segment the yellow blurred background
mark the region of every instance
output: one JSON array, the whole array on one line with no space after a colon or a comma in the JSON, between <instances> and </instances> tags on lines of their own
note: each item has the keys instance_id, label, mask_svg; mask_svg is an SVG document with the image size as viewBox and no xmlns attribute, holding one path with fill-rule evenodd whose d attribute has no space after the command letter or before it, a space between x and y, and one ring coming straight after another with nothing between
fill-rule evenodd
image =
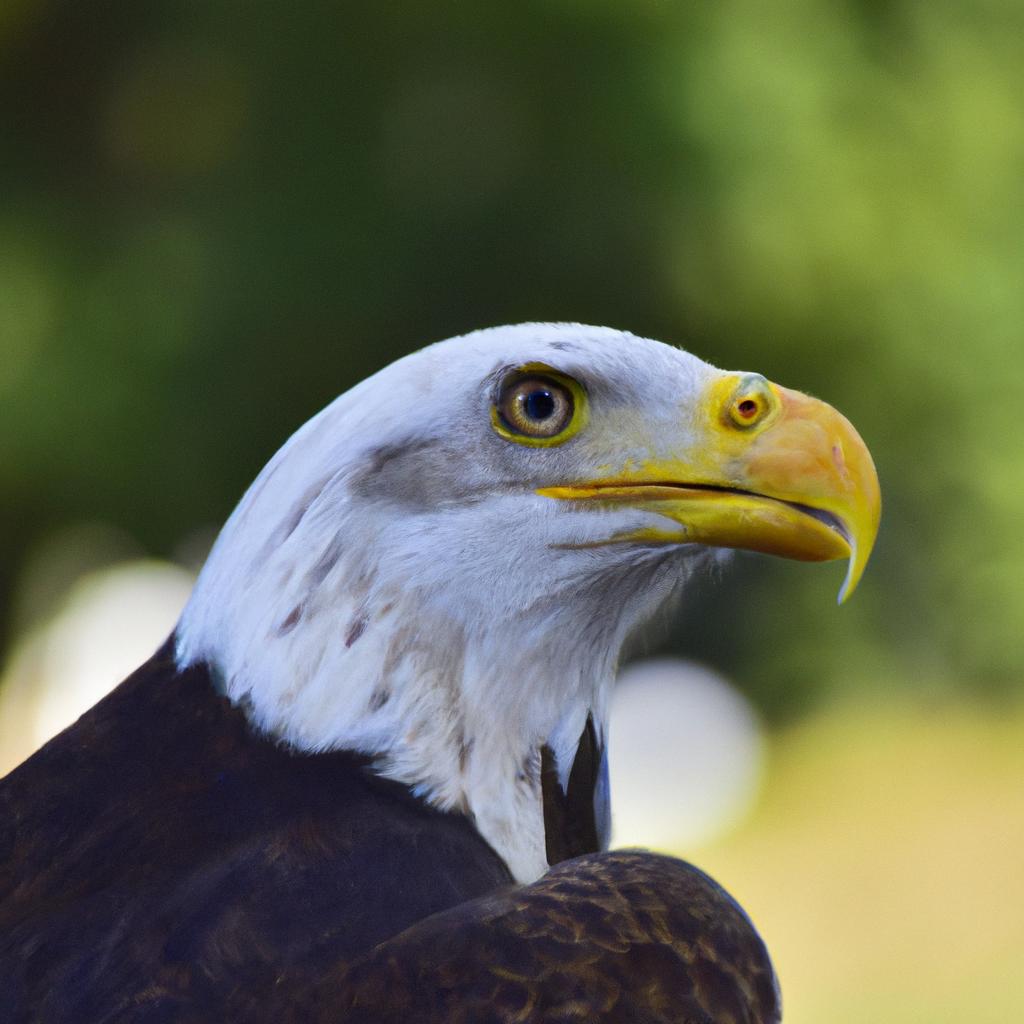
<instances>
[{"instance_id":1,"label":"yellow blurred background","mask_svg":"<svg viewBox=\"0 0 1024 1024\"><path fill-rule=\"evenodd\" d=\"M749 910L777 959L790 1024L1008 1022L1024 1007L1024 473L1024 61L1024 5L1014 0L677 5L641 0L532 0L516 5L199 4L9 0L0 7L0 685L0 771L9 768L140 661L170 627L214 533L259 467L297 426L335 395L406 351L479 326L538 318L604 323L682 345L720 366L750 369L827 399L850 416L876 455L886 506L877 550L854 601L836 609L840 570L746 558L690 595L676 620L639 649L690 658L656 700L677 711L677 762L643 763L651 730L622 703L618 840L669 848L715 874Z\"/></svg>"}]
</instances>

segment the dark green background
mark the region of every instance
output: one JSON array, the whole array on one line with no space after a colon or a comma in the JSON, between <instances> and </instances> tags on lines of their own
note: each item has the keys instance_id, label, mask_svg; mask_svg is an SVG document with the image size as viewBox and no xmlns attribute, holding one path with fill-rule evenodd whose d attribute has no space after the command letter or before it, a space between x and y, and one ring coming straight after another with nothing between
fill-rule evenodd
<instances>
[{"instance_id":1,"label":"dark green background","mask_svg":"<svg viewBox=\"0 0 1024 1024\"><path fill-rule=\"evenodd\" d=\"M8 1L0 11L0 592L3 647L39 613L17 597L27 566L62 530L81 521L117 524L152 554L170 557L195 529L221 522L264 461L301 421L359 379L412 348L477 327L536 318L604 323L681 344L720 366L752 369L830 400L850 416L876 455L886 504L878 550L854 602L834 608L842 570L742 558L739 569L707 585L657 640L725 667L774 717L788 716L831 694L892 687L931 696L966 690L994 699L1021 688L1024 467L1024 87L1020 43L1024 9L1016 0L695 4L555 1L510 4Z\"/></svg>"}]
</instances>

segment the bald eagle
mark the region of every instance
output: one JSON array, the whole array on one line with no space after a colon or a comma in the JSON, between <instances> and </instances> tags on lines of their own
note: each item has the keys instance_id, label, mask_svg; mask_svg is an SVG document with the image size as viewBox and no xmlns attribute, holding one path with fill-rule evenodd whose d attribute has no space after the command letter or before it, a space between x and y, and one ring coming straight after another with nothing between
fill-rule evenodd
<instances>
[{"instance_id":1,"label":"bald eagle","mask_svg":"<svg viewBox=\"0 0 1024 1024\"><path fill-rule=\"evenodd\" d=\"M872 459L852 426L834 408L749 373L722 372L682 350L610 329L564 324L527 324L486 330L439 343L398 361L344 394L296 432L259 475L221 532L171 639L115 691L0 782L0 992L8 1021L605 1021L768 1022L780 1019L778 988L764 945L740 907L707 876L681 861L642 852L609 852L608 703L617 658L627 636L724 549L742 548L805 560L848 559L842 599L857 585L877 532L880 498Z\"/></svg>"}]
</instances>

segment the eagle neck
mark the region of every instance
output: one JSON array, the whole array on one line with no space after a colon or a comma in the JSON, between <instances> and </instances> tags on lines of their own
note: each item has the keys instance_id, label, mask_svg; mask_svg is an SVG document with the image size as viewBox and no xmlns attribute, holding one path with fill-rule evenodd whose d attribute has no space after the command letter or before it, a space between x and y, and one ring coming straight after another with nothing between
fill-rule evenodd
<instances>
[{"instance_id":1,"label":"eagle neck","mask_svg":"<svg viewBox=\"0 0 1024 1024\"><path fill-rule=\"evenodd\" d=\"M264 528L246 498L228 524L203 571L178 628L177 663L182 668L201 662L210 665L226 696L243 709L254 726L283 745L305 753L347 750L370 756L379 774L403 783L437 809L464 812L520 881L532 881L548 868L542 785L544 746L550 750L553 770L564 794L588 717L601 748L606 744L608 698L620 650L628 633L665 601L681 577L665 550L607 552L581 567L571 552L537 548L533 566L519 564L527 552L520 548L430 543L413 533L384 536L386 520L353 513L347 490L333 478L316 493L330 495L324 512L290 517L280 529ZM440 517L430 522L438 530L448 522ZM506 563L487 561L497 550Z\"/></svg>"},{"instance_id":2,"label":"eagle neck","mask_svg":"<svg viewBox=\"0 0 1024 1024\"><path fill-rule=\"evenodd\" d=\"M178 658L209 663L224 693L245 712L254 726L286 746L305 753L347 750L370 756L379 775L405 784L435 809L465 813L519 881L533 881L549 868L543 786L544 752L564 794L580 740L589 719L602 748L606 734L608 698L621 639L585 622L551 622L551 607L580 607L563 601L495 619L415 592L372 587L343 591L321 612L308 605L299 616L279 601L270 622L261 625L248 645L238 641L239 629L222 631L219 643L206 650L179 641Z\"/></svg>"}]
</instances>

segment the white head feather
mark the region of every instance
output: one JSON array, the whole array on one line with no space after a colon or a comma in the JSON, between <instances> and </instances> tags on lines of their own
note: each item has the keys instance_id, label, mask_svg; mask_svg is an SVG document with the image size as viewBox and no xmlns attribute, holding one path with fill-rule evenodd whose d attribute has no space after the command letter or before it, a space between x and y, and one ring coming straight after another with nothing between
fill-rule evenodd
<instances>
[{"instance_id":1,"label":"white head feather","mask_svg":"<svg viewBox=\"0 0 1024 1024\"><path fill-rule=\"evenodd\" d=\"M435 806L466 812L520 880L534 879L547 868L538 766L540 745L552 747L564 785L588 714L603 737L609 691L621 647L630 631L666 601L705 548L601 543L617 533L664 521L637 508L581 508L536 494L540 487L590 480L598 469L652 457L661 437L685 441L691 403L718 371L685 352L628 333L570 324L527 324L481 331L432 346L396 362L344 394L301 428L270 461L229 517L177 627L178 664L209 663L230 699L246 708L256 726L302 751L349 749L376 755L380 772L411 785ZM587 429L560 446L538 448L515 444L492 430L490 411L497 383L511 367L541 362L583 382L592 408Z\"/></svg>"}]
</instances>

